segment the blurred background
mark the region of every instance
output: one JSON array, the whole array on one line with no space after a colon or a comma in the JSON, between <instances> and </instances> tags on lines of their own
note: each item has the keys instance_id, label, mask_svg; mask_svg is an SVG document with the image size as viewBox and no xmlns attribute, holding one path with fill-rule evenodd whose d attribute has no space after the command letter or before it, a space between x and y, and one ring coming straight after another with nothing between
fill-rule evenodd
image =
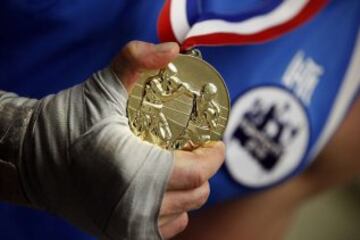
<instances>
[{"instance_id":1,"label":"blurred background","mask_svg":"<svg viewBox=\"0 0 360 240\"><path fill-rule=\"evenodd\" d=\"M287 236L286 240L360 240L360 179L359 181L351 185L332 190L320 195L307 203L300 209L296 218Z\"/></svg>"},{"instance_id":2,"label":"blurred background","mask_svg":"<svg viewBox=\"0 0 360 240\"><path fill-rule=\"evenodd\" d=\"M326 192L309 201L300 208L287 236L284 240L360 240L360 180L353 184ZM18 208L19 213L28 213L27 218L21 220L21 218L9 218L8 221L14 223L7 226L0 225L0 240L13 240L36 239L42 238L38 235L39 231L48 236L53 236L53 240L71 239L84 240L92 240L87 235L76 230L65 222L54 217L47 217L47 214L39 212L35 213L29 209ZM5 204L0 204L0 214L6 214L9 209ZM15 229L8 229L9 226L20 226L26 226L20 233ZM40 230L41 226L40 221L44 221L45 228ZM34 223L32 225L28 218L32 218ZM18 234L13 233L18 232Z\"/></svg>"}]
</instances>

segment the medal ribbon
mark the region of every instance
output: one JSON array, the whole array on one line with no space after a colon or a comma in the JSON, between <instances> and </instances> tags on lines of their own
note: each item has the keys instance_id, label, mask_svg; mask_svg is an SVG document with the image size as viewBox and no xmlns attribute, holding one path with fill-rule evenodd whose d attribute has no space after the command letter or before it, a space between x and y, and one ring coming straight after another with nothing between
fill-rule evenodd
<instances>
[{"instance_id":1,"label":"medal ribbon","mask_svg":"<svg viewBox=\"0 0 360 240\"><path fill-rule=\"evenodd\" d=\"M158 19L158 31L159 39L163 42L175 41L179 43L184 51L199 46L239 45L260 43L275 39L303 24L314 16L325 7L329 0L264 0L260 7L247 12L239 12L239 14L221 14L203 11L201 7L202 0L166 0L162 10Z\"/></svg>"}]
</instances>

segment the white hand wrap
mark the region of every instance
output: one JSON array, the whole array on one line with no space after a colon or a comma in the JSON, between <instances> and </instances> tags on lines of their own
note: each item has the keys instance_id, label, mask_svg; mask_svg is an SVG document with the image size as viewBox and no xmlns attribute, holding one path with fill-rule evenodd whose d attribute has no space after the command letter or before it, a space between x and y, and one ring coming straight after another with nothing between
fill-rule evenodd
<instances>
[{"instance_id":1,"label":"white hand wrap","mask_svg":"<svg viewBox=\"0 0 360 240\"><path fill-rule=\"evenodd\" d=\"M95 74L84 83L38 101L19 97L15 95L0 91L0 158L11 162L17 167L25 195L33 206L41 208L66 218L74 224L102 239L161 239L158 229L158 219L159 209L173 162L173 154L140 140L131 133L126 115L127 91L108 68Z\"/></svg>"}]
</instances>

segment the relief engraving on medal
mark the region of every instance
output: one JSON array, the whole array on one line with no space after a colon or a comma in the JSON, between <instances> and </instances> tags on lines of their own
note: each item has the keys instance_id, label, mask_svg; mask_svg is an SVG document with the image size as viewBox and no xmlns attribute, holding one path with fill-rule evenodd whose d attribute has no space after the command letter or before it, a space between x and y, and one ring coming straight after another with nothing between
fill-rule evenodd
<instances>
[{"instance_id":1,"label":"relief engraving on medal","mask_svg":"<svg viewBox=\"0 0 360 240\"><path fill-rule=\"evenodd\" d=\"M208 141L220 139L225 128L228 115L228 106L221 106L218 101L219 97L219 90L215 83L206 79L196 82L194 77L188 76L193 79L186 79L186 76L180 77L180 73L178 68L182 68L182 64L178 64L170 63L167 67L156 72L149 72L144 75L130 95L128 105L128 114L130 127L133 132L142 139L158 145L167 149L174 149L195 148Z\"/></svg>"}]
</instances>

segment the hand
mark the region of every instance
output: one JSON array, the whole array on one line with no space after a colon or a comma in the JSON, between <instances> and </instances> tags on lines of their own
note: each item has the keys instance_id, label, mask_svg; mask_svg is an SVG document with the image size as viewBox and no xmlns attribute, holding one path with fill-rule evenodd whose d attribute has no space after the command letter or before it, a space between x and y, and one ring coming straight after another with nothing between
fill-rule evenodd
<instances>
[{"instance_id":1,"label":"hand","mask_svg":"<svg viewBox=\"0 0 360 240\"><path fill-rule=\"evenodd\" d=\"M163 237L167 239L184 230L188 222L188 211L200 208L207 200L210 193L209 182L208 183L209 178L215 174L223 162L224 158L224 152L225 148L223 142L210 143L191 152L183 151L175 151L175 165L164 196L160 210L159 223L160 231Z\"/></svg>"},{"instance_id":2,"label":"hand","mask_svg":"<svg viewBox=\"0 0 360 240\"><path fill-rule=\"evenodd\" d=\"M224 145L221 141L216 143L211 143L192 152L184 151L175 151L175 162L160 209L159 220L159 227L161 235L166 239L170 238L185 229L188 222L188 211L199 208L206 202L210 192L208 180L219 168L223 162L224 158ZM124 84L128 91L132 89L142 71L152 69L159 69L164 67L177 56L179 49L177 43L168 43L157 45L141 42L130 42L123 50L121 54L116 58L112 66L114 71Z\"/></svg>"},{"instance_id":3,"label":"hand","mask_svg":"<svg viewBox=\"0 0 360 240\"><path fill-rule=\"evenodd\" d=\"M0 91L0 108L7 109L5 114L0 114L0 126L8 129L2 137L1 147L7 150L5 157L16 166L23 192L29 204L33 207L44 209L65 218L75 225L101 239L111 240L120 239L159 239L161 234L164 238L170 238L182 230L187 225L187 212L201 206L209 195L208 180L220 166L224 157L224 147L222 143L215 143L191 152L180 151L170 152L152 144L142 141L131 132L126 114L127 91L131 90L142 71L150 69L161 69L177 56L180 48L174 43L156 45L139 42L130 42L113 62L112 69L107 68L92 75L83 83L55 94L47 96L39 100L22 98L14 94Z\"/></svg>"}]
</instances>

